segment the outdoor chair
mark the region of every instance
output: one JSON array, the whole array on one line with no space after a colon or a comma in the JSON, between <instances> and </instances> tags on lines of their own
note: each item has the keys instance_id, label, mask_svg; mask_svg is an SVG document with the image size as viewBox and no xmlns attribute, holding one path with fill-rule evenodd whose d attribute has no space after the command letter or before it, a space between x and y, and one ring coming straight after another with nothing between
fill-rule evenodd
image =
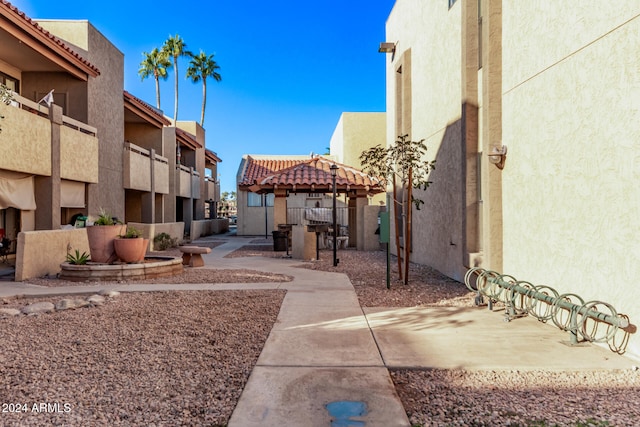
<instances>
[{"instance_id":1,"label":"outdoor chair","mask_svg":"<svg viewBox=\"0 0 640 427\"><path fill-rule=\"evenodd\" d=\"M0 260L4 263L8 263L8 255L10 251L11 241L8 237L3 237L0 242L1 246L0 247Z\"/></svg>"}]
</instances>

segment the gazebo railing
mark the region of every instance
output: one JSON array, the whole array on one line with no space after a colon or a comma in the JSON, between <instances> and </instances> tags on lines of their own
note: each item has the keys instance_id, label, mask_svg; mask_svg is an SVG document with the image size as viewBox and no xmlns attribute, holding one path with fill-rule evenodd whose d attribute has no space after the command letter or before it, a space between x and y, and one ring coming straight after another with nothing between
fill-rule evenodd
<instances>
[{"instance_id":1,"label":"gazebo railing","mask_svg":"<svg viewBox=\"0 0 640 427\"><path fill-rule=\"evenodd\" d=\"M287 224L291 224L304 225L304 226L324 223L328 224L332 222L332 209L323 207L319 208L287 208ZM336 210L337 223L341 226L349 226L349 210L355 208L343 207L338 207Z\"/></svg>"}]
</instances>

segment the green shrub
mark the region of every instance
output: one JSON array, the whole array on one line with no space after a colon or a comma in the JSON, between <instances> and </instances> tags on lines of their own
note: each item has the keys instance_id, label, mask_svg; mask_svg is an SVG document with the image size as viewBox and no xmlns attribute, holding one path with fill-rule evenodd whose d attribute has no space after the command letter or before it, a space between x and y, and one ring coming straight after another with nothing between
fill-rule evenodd
<instances>
[{"instance_id":1,"label":"green shrub","mask_svg":"<svg viewBox=\"0 0 640 427\"><path fill-rule=\"evenodd\" d=\"M142 237L142 232L134 227L130 226L129 228L128 226L125 235L119 235L120 238L137 238Z\"/></svg>"},{"instance_id":2,"label":"green shrub","mask_svg":"<svg viewBox=\"0 0 640 427\"><path fill-rule=\"evenodd\" d=\"M168 233L162 232L154 237L154 249L161 251L163 251L169 248L176 247L177 245L177 238L172 238Z\"/></svg>"}]
</instances>

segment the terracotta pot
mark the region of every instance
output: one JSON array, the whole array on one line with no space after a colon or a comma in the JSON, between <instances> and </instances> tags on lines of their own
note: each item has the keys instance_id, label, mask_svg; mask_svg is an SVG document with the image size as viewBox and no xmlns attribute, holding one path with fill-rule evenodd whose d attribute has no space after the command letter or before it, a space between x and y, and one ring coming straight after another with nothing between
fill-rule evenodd
<instances>
[{"instance_id":1,"label":"terracotta pot","mask_svg":"<svg viewBox=\"0 0 640 427\"><path fill-rule=\"evenodd\" d=\"M146 247L149 241L140 237L141 238L118 238L114 240L114 247L117 257L123 262L129 263L140 262L144 260L144 256L146 252Z\"/></svg>"},{"instance_id":2,"label":"terracotta pot","mask_svg":"<svg viewBox=\"0 0 640 427\"><path fill-rule=\"evenodd\" d=\"M88 238L91 260L92 262L99 263L110 263L116 260L116 257L113 243L116 237L122 233L122 225L115 225L95 226L95 225L86 228Z\"/></svg>"}]
</instances>

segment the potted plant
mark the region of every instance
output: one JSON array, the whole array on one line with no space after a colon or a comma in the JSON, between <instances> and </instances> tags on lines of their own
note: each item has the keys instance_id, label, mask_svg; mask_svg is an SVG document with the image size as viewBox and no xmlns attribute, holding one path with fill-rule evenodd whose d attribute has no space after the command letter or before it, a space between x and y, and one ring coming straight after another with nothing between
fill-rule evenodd
<instances>
[{"instance_id":1,"label":"potted plant","mask_svg":"<svg viewBox=\"0 0 640 427\"><path fill-rule=\"evenodd\" d=\"M114 241L114 247L117 257L123 262L129 263L138 262L142 262L144 259L149 241L149 240L142 237L142 232L133 227L127 227L126 233L123 235L119 235Z\"/></svg>"},{"instance_id":2,"label":"potted plant","mask_svg":"<svg viewBox=\"0 0 640 427\"><path fill-rule=\"evenodd\" d=\"M90 253L92 262L99 263L113 263L117 258L115 252L113 243L115 239L122 231L122 225L103 209L101 209L100 213L92 225L86 228L89 244Z\"/></svg>"}]
</instances>

